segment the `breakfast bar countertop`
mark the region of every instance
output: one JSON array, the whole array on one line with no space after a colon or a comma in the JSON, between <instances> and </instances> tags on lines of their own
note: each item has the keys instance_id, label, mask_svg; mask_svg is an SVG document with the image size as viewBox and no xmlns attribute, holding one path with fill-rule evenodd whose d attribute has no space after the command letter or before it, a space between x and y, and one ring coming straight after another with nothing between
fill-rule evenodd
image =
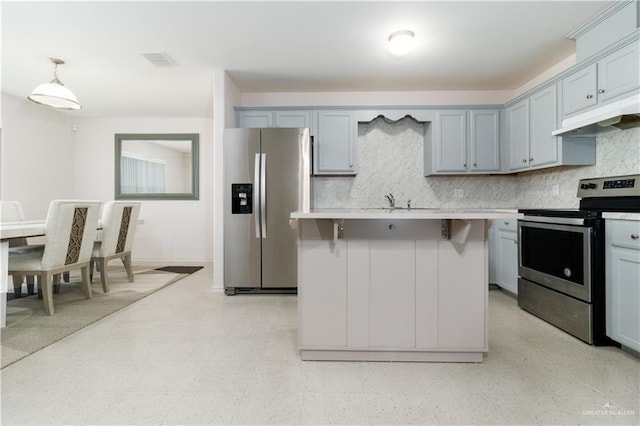
<instances>
[{"instance_id":1,"label":"breakfast bar countertop","mask_svg":"<svg viewBox=\"0 0 640 426\"><path fill-rule=\"evenodd\" d=\"M349 208L345 209L312 209L308 212L298 211L291 212L291 219L437 219L464 219L468 220L483 219L516 219L524 216L515 209L492 209L454 208L413 208L409 209L405 208Z\"/></svg>"}]
</instances>

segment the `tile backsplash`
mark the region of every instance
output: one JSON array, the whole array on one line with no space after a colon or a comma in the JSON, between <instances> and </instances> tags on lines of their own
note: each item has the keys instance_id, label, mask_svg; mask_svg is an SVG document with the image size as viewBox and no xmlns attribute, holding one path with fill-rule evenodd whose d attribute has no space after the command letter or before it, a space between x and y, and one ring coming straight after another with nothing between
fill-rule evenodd
<instances>
[{"instance_id":1,"label":"tile backsplash","mask_svg":"<svg viewBox=\"0 0 640 426\"><path fill-rule=\"evenodd\" d=\"M526 207L565 208L577 207L576 189L578 180L585 177L591 177L640 173L640 128L622 131L609 136L600 136L597 141L596 166L559 167L513 175L423 176L423 125L408 118L392 124L380 118L368 123L359 123L357 144L358 160L358 175L351 177L315 177L315 208L349 208L380 207L388 205L383 195L393 192L398 206L406 206L409 199L414 207L463 208L511 208ZM461 190L462 197L454 197L456 190ZM558 195L553 195L554 185L558 185Z\"/></svg>"}]
</instances>

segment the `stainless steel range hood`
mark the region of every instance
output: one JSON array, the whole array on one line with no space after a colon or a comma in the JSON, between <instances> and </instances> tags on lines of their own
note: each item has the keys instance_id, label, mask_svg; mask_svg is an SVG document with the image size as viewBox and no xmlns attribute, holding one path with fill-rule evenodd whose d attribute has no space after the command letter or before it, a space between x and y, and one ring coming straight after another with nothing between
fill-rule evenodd
<instances>
[{"instance_id":1,"label":"stainless steel range hood","mask_svg":"<svg viewBox=\"0 0 640 426\"><path fill-rule=\"evenodd\" d=\"M553 136L587 137L600 135L616 131L640 126L640 93L627 98L602 106L570 118L563 120L561 128L552 132Z\"/></svg>"}]
</instances>

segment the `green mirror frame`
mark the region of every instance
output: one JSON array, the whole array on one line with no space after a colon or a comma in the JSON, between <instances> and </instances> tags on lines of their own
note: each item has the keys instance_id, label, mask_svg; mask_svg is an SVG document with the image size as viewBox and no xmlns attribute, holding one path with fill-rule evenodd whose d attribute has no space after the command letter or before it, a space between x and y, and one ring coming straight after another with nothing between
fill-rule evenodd
<instances>
[{"instance_id":1,"label":"green mirror frame","mask_svg":"<svg viewBox=\"0 0 640 426\"><path fill-rule=\"evenodd\" d=\"M115 200L131 199L142 200L199 200L199 134L190 133L152 134L142 133L140 134L115 134ZM122 175L122 164L123 144L128 141L159 141L165 145L169 145L173 142L178 142L189 141L191 149L191 180L190 191L180 192L139 192L131 193L123 191L121 179Z\"/></svg>"}]
</instances>

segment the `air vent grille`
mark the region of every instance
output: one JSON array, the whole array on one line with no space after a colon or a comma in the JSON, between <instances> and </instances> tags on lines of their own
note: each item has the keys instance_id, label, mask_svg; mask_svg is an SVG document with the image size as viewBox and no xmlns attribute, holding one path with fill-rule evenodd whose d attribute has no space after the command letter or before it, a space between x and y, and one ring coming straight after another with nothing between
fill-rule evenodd
<instances>
[{"instance_id":1,"label":"air vent grille","mask_svg":"<svg viewBox=\"0 0 640 426\"><path fill-rule=\"evenodd\" d=\"M161 52L159 53L142 53L141 55L144 57L155 66L160 67L169 67L178 65L176 61L172 58L165 52Z\"/></svg>"}]
</instances>

